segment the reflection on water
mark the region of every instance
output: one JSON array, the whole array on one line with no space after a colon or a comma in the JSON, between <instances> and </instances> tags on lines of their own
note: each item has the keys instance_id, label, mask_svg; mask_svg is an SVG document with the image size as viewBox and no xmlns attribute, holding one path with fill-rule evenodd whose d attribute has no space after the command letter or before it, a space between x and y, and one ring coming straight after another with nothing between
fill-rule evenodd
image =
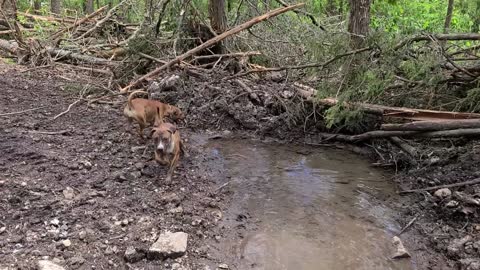
<instances>
[{"instance_id":1,"label":"reflection on water","mask_svg":"<svg viewBox=\"0 0 480 270\"><path fill-rule=\"evenodd\" d=\"M376 202L370 194L378 192L385 194L392 194L392 185L378 172L369 167L367 163L356 156L346 152L329 149L307 149L295 146L268 145L249 141L217 141L209 144L209 149L218 156L224 170L234 180L229 187L235 191L234 205L236 209L247 212L255 219L260 221L258 230L250 233L239 243L221 243L225 245L238 245L238 269L253 269L278 270L282 269L301 270L363 269L367 270L406 269L414 269L409 260L393 261L389 259L393 251L391 243L392 232L399 229L393 220L392 210ZM308 155L300 154L306 150L311 151Z\"/></svg>"}]
</instances>

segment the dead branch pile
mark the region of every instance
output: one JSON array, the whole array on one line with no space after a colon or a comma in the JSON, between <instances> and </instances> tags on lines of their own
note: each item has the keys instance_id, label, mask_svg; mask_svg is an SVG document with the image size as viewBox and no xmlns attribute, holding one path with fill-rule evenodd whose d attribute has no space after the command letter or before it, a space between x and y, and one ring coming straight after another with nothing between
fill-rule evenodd
<instances>
[{"instance_id":1,"label":"dead branch pile","mask_svg":"<svg viewBox=\"0 0 480 270\"><path fill-rule=\"evenodd\" d=\"M326 141L335 139L351 143L365 142L373 139L388 138L392 143L411 155L416 155L416 150L400 138L437 138L480 135L480 114L386 106L359 102L341 101L336 98L315 99L316 90L307 84L293 83L281 84L281 91L271 91L279 86L266 89L253 87L253 79L260 79L259 73L277 83L283 82L289 70L314 69L324 70L346 58L367 53L379 59L383 53L374 46L343 52L319 63L273 67L265 67L248 63L248 57L261 54L257 51L231 52L224 54L198 55L203 51L263 21L299 7L304 4L287 5L253 18L207 40L193 48L167 59L151 55L132 43L137 39L146 35L142 25L132 26L122 23L116 13L119 8L130 4L128 0L123 0L109 10L104 7L82 18L70 18L48 17L23 13L17 14L33 21L39 20L57 24L56 31L51 32L46 40L28 36L31 25L5 20L6 29L0 32L0 50L17 58L18 62L38 66L65 61L110 77L109 88L113 86L123 94L136 88L145 88L157 84L163 89L166 84L171 85L175 80L166 78L163 74L175 69L182 70L191 77L205 81L216 74L211 71L223 68L216 82L221 86L215 86L210 82L192 86L196 90L188 94L186 90L183 97L190 100L197 108L202 108L197 114L200 120L207 121L217 127L225 117L241 123L242 128L274 131L279 125L306 131L308 125L316 126L318 116L316 108L336 106L357 109L382 119L377 128L370 128L363 133L354 135L330 134L316 134ZM442 34L414 36L401 42L392 49L400 51L407 47L405 58L411 57L413 44L424 42L440 51L444 60L439 67L444 77L438 83L469 85L476 83L480 77L480 67L477 54L477 47L465 48L453 52L445 49L442 41L457 40L480 40L480 34ZM426 83L405 78L399 71L393 83L386 89L413 88ZM145 64L138 75L132 76L123 81L117 77L117 84L112 84L116 68L122 68L137 71L141 61ZM199 60L212 60L208 65L199 65ZM234 58L241 61L226 62L221 60ZM244 111L254 112L246 115L248 119L241 116ZM181 93L176 93L177 101L181 101ZM313 113L307 113L306 108L312 109ZM136 59L130 58L131 54L137 55ZM176 44L177 39L168 41ZM389 123L393 118L397 123ZM292 104L301 104L301 108ZM204 100L205 104L197 103Z\"/></svg>"}]
</instances>

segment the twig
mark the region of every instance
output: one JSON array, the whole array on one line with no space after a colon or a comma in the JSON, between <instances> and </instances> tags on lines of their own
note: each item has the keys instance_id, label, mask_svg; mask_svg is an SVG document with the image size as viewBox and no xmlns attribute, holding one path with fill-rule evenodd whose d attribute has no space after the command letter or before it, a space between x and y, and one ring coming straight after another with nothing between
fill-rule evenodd
<instances>
[{"instance_id":1,"label":"twig","mask_svg":"<svg viewBox=\"0 0 480 270\"><path fill-rule=\"evenodd\" d=\"M31 130L28 132L36 134L53 135L61 135L66 134L70 132L70 130L63 130L54 132L50 131L41 131Z\"/></svg>"},{"instance_id":2,"label":"twig","mask_svg":"<svg viewBox=\"0 0 480 270\"><path fill-rule=\"evenodd\" d=\"M447 34L425 35L421 35L406 39L402 41L394 47L394 50L397 50L406 45L413 42L422 41L430 41L432 36L436 39L439 40L480 40L480 34L476 33L462 33L460 34Z\"/></svg>"},{"instance_id":3,"label":"twig","mask_svg":"<svg viewBox=\"0 0 480 270\"><path fill-rule=\"evenodd\" d=\"M48 106L43 106L35 108L34 108L20 111L7 113L0 114L0 118L2 116L8 116L13 115L20 114L28 112L38 110L46 107Z\"/></svg>"},{"instance_id":4,"label":"twig","mask_svg":"<svg viewBox=\"0 0 480 270\"><path fill-rule=\"evenodd\" d=\"M417 193L419 192L430 191L445 188L460 187L469 185L473 185L480 184L480 178L476 178L476 179L468 181L466 181L458 183L443 185L435 186L422 189L416 189L400 191L399 194L412 193Z\"/></svg>"},{"instance_id":5,"label":"twig","mask_svg":"<svg viewBox=\"0 0 480 270\"><path fill-rule=\"evenodd\" d=\"M65 32L75 28L76 27L101 13L102 12L107 8L107 6L103 6L96 11L89 15L77 21L72 25L58 31L52 35L51 39L55 39L57 38Z\"/></svg>"},{"instance_id":6,"label":"twig","mask_svg":"<svg viewBox=\"0 0 480 270\"><path fill-rule=\"evenodd\" d=\"M327 31L322 25L318 24L318 23L315 18L311 13L306 12L302 10L293 10L293 12L297 14L301 14L307 17L311 20L312 24L313 24L318 27L322 30L326 32ZM275 0L283 6L286 7L290 5L281 0Z\"/></svg>"},{"instance_id":7,"label":"twig","mask_svg":"<svg viewBox=\"0 0 480 270\"><path fill-rule=\"evenodd\" d=\"M252 73L267 72L287 70L296 69L302 69L318 67L316 68L322 68L328 65L337 60L346 56L352 55L366 51L370 50L373 48L371 47L366 47L356 50L350 51L346 53L338 55L322 63L313 63L301 65L293 66L288 66L268 68L264 68L251 70L241 73L228 77L227 77L223 80L228 80L239 77L248 75Z\"/></svg>"},{"instance_id":8,"label":"twig","mask_svg":"<svg viewBox=\"0 0 480 270\"><path fill-rule=\"evenodd\" d=\"M113 7L108 11L106 16L101 20L96 23L94 27L91 28L80 36L73 40L79 40L86 37L95 31L96 31L106 23L114 13L116 9L117 9L123 5L130 0L122 0L120 3Z\"/></svg>"},{"instance_id":9,"label":"twig","mask_svg":"<svg viewBox=\"0 0 480 270\"><path fill-rule=\"evenodd\" d=\"M205 59L217 58L226 57L237 57L246 56L261 55L261 52L257 51L253 51L249 52L240 52L236 53L220 54L206 55L198 56L194 56L194 60Z\"/></svg>"},{"instance_id":10,"label":"twig","mask_svg":"<svg viewBox=\"0 0 480 270\"><path fill-rule=\"evenodd\" d=\"M418 215L414 217L406 226L402 228L400 232L399 232L397 236L399 236L404 232L417 220L420 215Z\"/></svg>"},{"instance_id":11,"label":"twig","mask_svg":"<svg viewBox=\"0 0 480 270\"><path fill-rule=\"evenodd\" d=\"M52 120L55 120L61 116L69 112L72 107L79 102L83 100L81 99L79 99L69 105L67 109L67 110L64 111L52 118Z\"/></svg>"}]
</instances>

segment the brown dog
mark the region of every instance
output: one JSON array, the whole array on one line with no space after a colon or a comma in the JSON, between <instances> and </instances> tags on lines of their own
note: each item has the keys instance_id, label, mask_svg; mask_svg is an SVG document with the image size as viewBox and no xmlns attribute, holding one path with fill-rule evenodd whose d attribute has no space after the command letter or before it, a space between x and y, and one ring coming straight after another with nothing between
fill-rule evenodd
<instances>
[{"instance_id":1,"label":"brown dog","mask_svg":"<svg viewBox=\"0 0 480 270\"><path fill-rule=\"evenodd\" d=\"M134 98L135 94L142 93L149 94L144 91L139 90L131 93L129 96L127 104L124 109L124 115L128 117L129 121L136 120L139 125L139 135L143 140L143 130L149 125L159 125L163 123L164 117L169 117L175 120L184 120L184 115L181 110L177 107L154 100L145 99L141 98Z\"/></svg>"},{"instance_id":2,"label":"brown dog","mask_svg":"<svg viewBox=\"0 0 480 270\"><path fill-rule=\"evenodd\" d=\"M167 176L166 181L170 181L172 177L174 170L178 163L180 156L180 152L184 152L183 148L183 144L180 138L180 133L177 129L176 126L170 123L162 123L158 126L155 126L152 131L152 137L155 141L155 160L159 163L163 165L168 165L169 167Z\"/></svg>"}]
</instances>

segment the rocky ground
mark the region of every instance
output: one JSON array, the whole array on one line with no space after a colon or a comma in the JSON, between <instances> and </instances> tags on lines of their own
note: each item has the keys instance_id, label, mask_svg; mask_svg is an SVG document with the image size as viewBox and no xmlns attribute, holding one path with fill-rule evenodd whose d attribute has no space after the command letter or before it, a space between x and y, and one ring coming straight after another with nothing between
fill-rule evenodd
<instances>
[{"instance_id":1,"label":"rocky ground","mask_svg":"<svg viewBox=\"0 0 480 270\"><path fill-rule=\"evenodd\" d=\"M0 117L0 269L35 269L38 260L47 260L43 264L54 263L73 269L203 269L209 265L214 269L220 262L209 256L204 239L213 239L223 232L216 225L222 215L222 209L225 202L223 191L215 192L217 183L208 170L209 157L202 154L201 140L191 137L188 130L181 131L189 146L189 157L183 159L172 181L168 183L163 180L167 171L153 161L152 147L142 142L125 120L122 114L123 100L118 104L87 104L82 101L72 106L69 112L55 119L56 115L66 110L77 98L78 83L55 76L51 71L23 72L24 68L2 65L0 80L0 112L17 112L31 109L35 110ZM157 239L169 231L186 233L172 239L179 247L171 251L162 249L170 240L153 245ZM188 235L188 248L183 247ZM161 257L167 260L153 260Z\"/></svg>"},{"instance_id":2,"label":"rocky ground","mask_svg":"<svg viewBox=\"0 0 480 270\"><path fill-rule=\"evenodd\" d=\"M87 81L73 73L65 74L46 69L27 70L23 67L0 64L0 114L35 109L16 114L0 116L0 268L34 269L40 260L74 269L213 269L225 266L220 258L211 257L209 244L225 234L228 229L217 225L231 197L227 189L218 189L222 182L210 156L203 151L205 139L227 136L232 133L258 138L273 137L288 142L305 143L305 134L323 131L324 127L318 113L311 113L312 107L300 97L290 84L276 78L264 78L257 81L244 81L250 92L234 81L224 81L222 74L199 75L177 72L178 80L167 86L159 82L148 89L152 97L177 105L187 113L186 127L181 127L182 136L187 140L189 156L183 159L171 183L164 182L166 170L154 163L151 145L140 140L121 112L126 98L115 96L92 103L82 100L74 104L68 112L60 116L82 93L89 98L105 90L89 86ZM401 222L405 224L417 217L405 234L409 238L419 232L431 240L424 249L448 255L452 264L443 268L480 269L477 258L480 253L478 207L480 203L476 196L480 191L475 185L439 192L433 191L403 196L398 209L406 214ZM423 154L418 167L396 163L397 181L401 189L412 189L471 180L478 176L479 145L473 141L455 140L416 144ZM375 146L383 156L402 157L402 153L390 145L384 146L380 143L351 149L369 153L374 160L379 159L370 146ZM240 218L232 224L242 230L245 219ZM166 248L170 240L175 248ZM217 131L214 135L205 129Z\"/></svg>"}]
</instances>

